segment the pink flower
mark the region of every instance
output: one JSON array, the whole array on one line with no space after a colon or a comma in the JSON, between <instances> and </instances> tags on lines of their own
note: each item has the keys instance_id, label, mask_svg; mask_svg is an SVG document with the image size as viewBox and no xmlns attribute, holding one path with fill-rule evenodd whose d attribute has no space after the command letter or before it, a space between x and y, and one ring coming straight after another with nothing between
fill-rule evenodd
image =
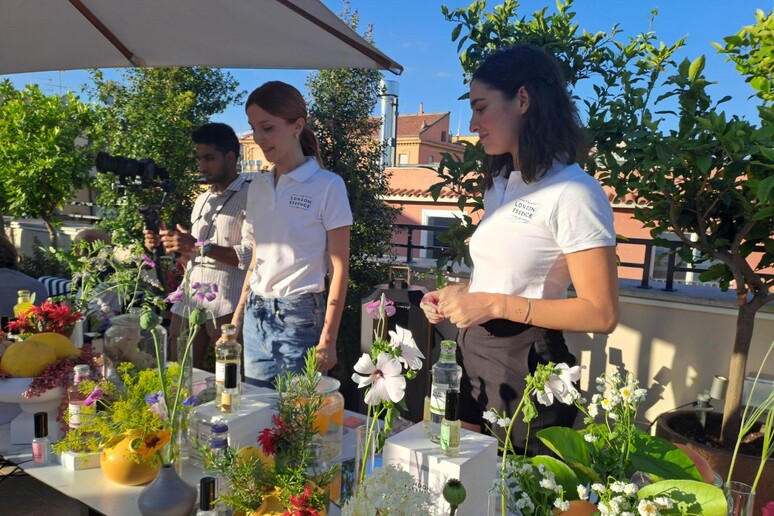
<instances>
[{"instance_id":1,"label":"pink flower","mask_svg":"<svg viewBox=\"0 0 774 516\"><path fill-rule=\"evenodd\" d=\"M184 295L184 292L182 288L178 288L178 289L169 294L164 300L166 302L171 303L175 303L183 299Z\"/></svg>"},{"instance_id":2,"label":"pink flower","mask_svg":"<svg viewBox=\"0 0 774 516\"><path fill-rule=\"evenodd\" d=\"M211 243L211 240L207 239L208 240L199 240L197 239L194 245L196 248L200 248L205 246L206 245Z\"/></svg>"},{"instance_id":3,"label":"pink flower","mask_svg":"<svg viewBox=\"0 0 774 516\"><path fill-rule=\"evenodd\" d=\"M145 264L151 268L155 268L156 266L155 262L148 256L147 255L143 253L142 255L142 259Z\"/></svg>"},{"instance_id":4,"label":"pink flower","mask_svg":"<svg viewBox=\"0 0 774 516\"><path fill-rule=\"evenodd\" d=\"M105 394L104 390L98 387L96 387L88 397L84 400L83 405L88 406L94 405L98 399L102 398Z\"/></svg>"},{"instance_id":5,"label":"pink flower","mask_svg":"<svg viewBox=\"0 0 774 516\"><path fill-rule=\"evenodd\" d=\"M214 283L209 283L193 282L191 288L196 292L192 295L195 299L201 302L205 301L210 301L214 300L217 296L218 289L218 285Z\"/></svg>"},{"instance_id":6,"label":"pink flower","mask_svg":"<svg viewBox=\"0 0 774 516\"><path fill-rule=\"evenodd\" d=\"M381 317L381 299L378 299L371 302L366 305L366 313L374 319L378 321ZM393 301L383 296L384 302L384 313L387 317L391 317L396 313L396 309Z\"/></svg>"}]
</instances>

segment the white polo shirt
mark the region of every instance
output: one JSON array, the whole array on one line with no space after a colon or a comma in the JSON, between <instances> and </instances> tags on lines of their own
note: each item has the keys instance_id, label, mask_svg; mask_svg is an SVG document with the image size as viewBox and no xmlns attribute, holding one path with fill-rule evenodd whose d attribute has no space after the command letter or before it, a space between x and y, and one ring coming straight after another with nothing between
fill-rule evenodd
<instances>
[{"instance_id":1,"label":"white polo shirt","mask_svg":"<svg viewBox=\"0 0 774 516\"><path fill-rule=\"evenodd\" d=\"M323 291L325 287L324 280L328 268L327 231L351 225L353 220L343 179L336 174L321 168L313 157L307 157L307 161L292 172L281 175L275 190L273 172L258 174L249 187L247 205L246 231L251 232L255 242L256 267L250 278L251 292L264 297L282 297Z\"/></svg>"},{"instance_id":2,"label":"white polo shirt","mask_svg":"<svg viewBox=\"0 0 774 516\"><path fill-rule=\"evenodd\" d=\"M513 171L508 178L500 176L494 178L494 185L486 192L484 201L485 215L471 238L470 251L474 266L469 292L502 293L540 299L563 299L571 280L566 261L566 254L599 247L615 246L616 241L613 214L609 201L597 179L587 174L576 164L567 165L557 163L540 179L528 184L523 181L520 171Z\"/></svg>"}]
</instances>

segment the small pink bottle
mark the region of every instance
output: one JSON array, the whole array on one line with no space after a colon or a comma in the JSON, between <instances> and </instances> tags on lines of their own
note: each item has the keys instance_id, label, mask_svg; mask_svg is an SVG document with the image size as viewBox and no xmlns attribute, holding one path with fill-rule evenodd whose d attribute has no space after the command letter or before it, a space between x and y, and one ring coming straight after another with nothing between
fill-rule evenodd
<instances>
[{"instance_id":1,"label":"small pink bottle","mask_svg":"<svg viewBox=\"0 0 774 516\"><path fill-rule=\"evenodd\" d=\"M49 464L51 456L50 440L48 436L47 412L39 412L34 414L34 431L35 437L32 441L32 451L33 463L40 465L44 465Z\"/></svg>"}]
</instances>

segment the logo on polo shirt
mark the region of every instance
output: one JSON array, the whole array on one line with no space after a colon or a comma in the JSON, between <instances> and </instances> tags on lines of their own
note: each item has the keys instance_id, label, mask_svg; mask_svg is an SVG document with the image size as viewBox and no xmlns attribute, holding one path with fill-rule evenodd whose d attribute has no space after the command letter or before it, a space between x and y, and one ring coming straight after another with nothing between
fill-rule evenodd
<instances>
[{"instance_id":1,"label":"logo on polo shirt","mask_svg":"<svg viewBox=\"0 0 774 516\"><path fill-rule=\"evenodd\" d=\"M289 201L289 206L299 209L309 210L313 199L309 196L304 195L292 194Z\"/></svg>"},{"instance_id":2,"label":"logo on polo shirt","mask_svg":"<svg viewBox=\"0 0 774 516\"><path fill-rule=\"evenodd\" d=\"M510 215L520 222L530 222L537 211L538 205L533 202L521 199L516 199Z\"/></svg>"}]
</instances>

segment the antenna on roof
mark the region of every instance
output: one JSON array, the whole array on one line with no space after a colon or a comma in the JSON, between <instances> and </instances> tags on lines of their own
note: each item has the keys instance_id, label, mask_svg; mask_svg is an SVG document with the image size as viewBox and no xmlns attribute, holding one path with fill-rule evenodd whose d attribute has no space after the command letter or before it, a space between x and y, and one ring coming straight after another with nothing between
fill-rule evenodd
<instances>
[{"instance_id":1,"label":"antenna on roof","mask_svg":"<svg viewBox=\"0 0 774 516\"><path fill-rule=\"evenodd\" d=\"M458 139L460 137L461 121L461 115L458 110L458 121L457 133L456 135Z\"/></svg>"}]
</instances>

